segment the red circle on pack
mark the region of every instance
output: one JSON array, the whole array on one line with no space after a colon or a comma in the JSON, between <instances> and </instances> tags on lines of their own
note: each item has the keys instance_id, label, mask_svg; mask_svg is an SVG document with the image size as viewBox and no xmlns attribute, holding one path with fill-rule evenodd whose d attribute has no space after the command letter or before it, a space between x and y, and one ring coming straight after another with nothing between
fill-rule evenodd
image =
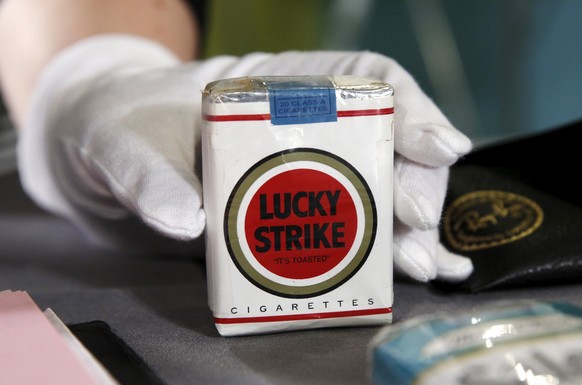
<instances>
[{"instance_id":1,"label":"red circle on pack","mask_svg":"<svg viewBox=\"0 0 582 385\"><path fill-rule=\"evenodd\" d=\"M352 197L343 184L329 174L314 169L293 169L277 174L260 186L253 196L246 211L245 224L246 241L256 260L265 268L276 275L290 279L305 279L319 276L331 270L343 260L351 249L355 239L358 225L357 211Z\"/></svg>"}]
</instances>

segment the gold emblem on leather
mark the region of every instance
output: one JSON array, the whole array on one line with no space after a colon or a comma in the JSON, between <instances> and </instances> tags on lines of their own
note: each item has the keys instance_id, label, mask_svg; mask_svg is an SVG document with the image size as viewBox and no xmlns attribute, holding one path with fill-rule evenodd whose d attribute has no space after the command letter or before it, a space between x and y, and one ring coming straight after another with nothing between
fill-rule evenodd
<instances>
[{"instance_id":1,"label":"gold emblem on leather","mask_svg":"<svg viewBox=\"0 0 582 385\"><path fill-rule=\"evenodd\" d=\"M526 237L539 228L543 221L543 211L537 203L526 197L509 192L492 190L470 192L461 196L452 202L445 213L444 220L444 233L451 246L460 251L474 251L503 245Z\"/></svg>"}]
</instances>

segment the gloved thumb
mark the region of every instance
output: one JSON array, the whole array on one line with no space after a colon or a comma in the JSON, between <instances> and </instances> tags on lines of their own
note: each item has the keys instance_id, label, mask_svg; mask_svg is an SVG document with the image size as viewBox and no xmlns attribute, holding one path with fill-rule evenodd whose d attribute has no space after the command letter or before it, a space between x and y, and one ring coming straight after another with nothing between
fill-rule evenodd
<instances>
[{"instance_id":1,"label":"gloved thumb","mask_svg":"<svg viewBox=\"0 0 582 385\"><path fill-rule=\"evenodd\" d=\"M158 231L172 238L183 240L189 240L200 236L205 226L205 215L202 205L202 189L199 181L193 170L168 163L169 164L156 165L153 169L147 170L137 185L133 187L137 190L134 194L128 194L124 197L120 197L120 200L127 200L126 205L134 210L143 221Z\"/></svg>"}]
</instances>

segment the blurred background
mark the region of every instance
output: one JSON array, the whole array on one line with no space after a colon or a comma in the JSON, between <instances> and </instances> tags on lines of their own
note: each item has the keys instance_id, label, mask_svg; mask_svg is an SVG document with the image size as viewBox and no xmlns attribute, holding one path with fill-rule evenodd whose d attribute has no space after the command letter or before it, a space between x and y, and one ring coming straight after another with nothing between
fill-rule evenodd
<instances>
[{"instance_id":1,"label":"blurred background","mask_svg":"<svg viewBox=\"0 0 582 385\"><path fill-rule=\"evenodd\" d=\"M210 57L223 54L240 55L255 51L279 52L286 50L368 50L382 53L395 59L414 76L422 87L460 130L467 134L478 146L504 139L552 129L582 118L582 0L576 0L250 0L209 0L205 12L204 57ZM0 173L14 169L16 135L0 102Z\"/></svg>"},{"instance_id":2,"label":"blurred background","mask_svg":"<svg viewBox=\"0 0 582 385\"><path fill-rule=\"evenodd\" d=\"M209 2L205 55L233 54L238 55L253 51L274 52L297 49L369 50L382 53L395 59L412 74L456 126L472 138L477 145L515 136L551 129L582 118L582 0L292 0L214 0Z\"/></svg>"}]
</instances>

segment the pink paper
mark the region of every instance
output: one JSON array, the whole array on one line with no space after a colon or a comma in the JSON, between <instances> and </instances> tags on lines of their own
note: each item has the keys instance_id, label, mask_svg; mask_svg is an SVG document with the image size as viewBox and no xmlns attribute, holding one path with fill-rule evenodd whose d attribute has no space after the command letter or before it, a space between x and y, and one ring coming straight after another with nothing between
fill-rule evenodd
<instances>
[{"instance_id":1,"label":"pink paper","mask_svg":"<svg viewBox=\"0 0 582 385\"><path fill-rule=\"evenodd\" d=\"M0 296L0 384L37 385L98 385L99 383L76 357L42 312L26 292L1 291Z\"/></svg>"}]
</instances>

